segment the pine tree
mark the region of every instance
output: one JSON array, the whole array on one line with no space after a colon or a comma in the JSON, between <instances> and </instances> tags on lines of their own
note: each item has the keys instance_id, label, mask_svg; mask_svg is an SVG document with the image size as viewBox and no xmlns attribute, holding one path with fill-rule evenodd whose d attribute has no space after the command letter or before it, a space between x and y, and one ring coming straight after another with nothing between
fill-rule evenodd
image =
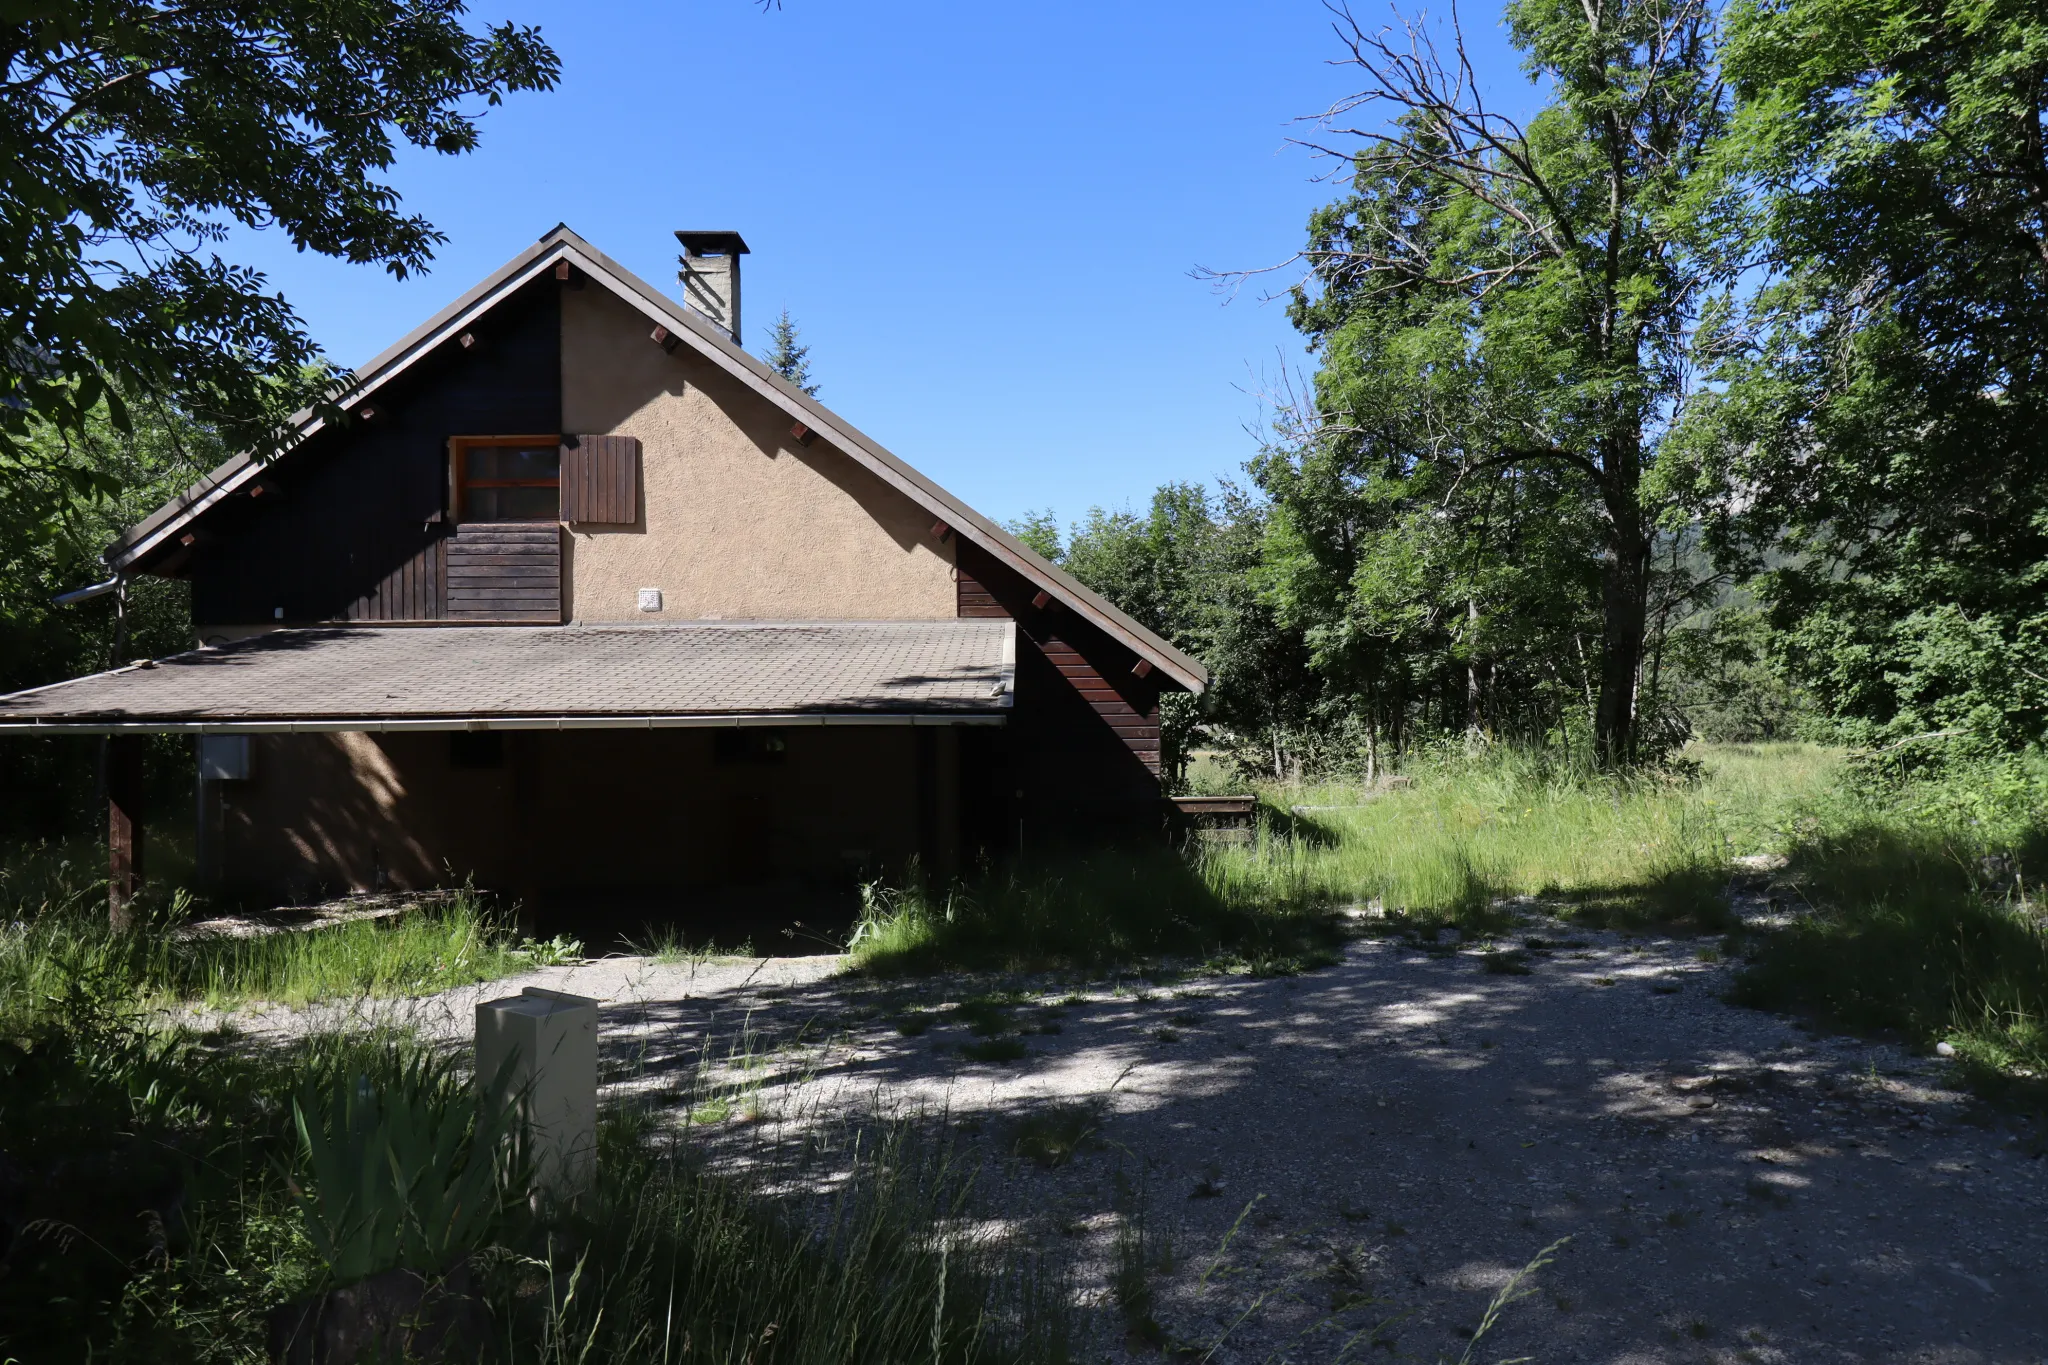
<instances>
[{"instance_id":1,"label":"pine tree","mask_svg":"<svg viewBox=\"0 0 2048 1365\"><path fill-rule=\"evenodd\" d=\"M816 396L819 386L810 381L809 347L799 343L800 332L786 307L771 327L769 350L764 363L808 396Z\"/></svg>"}]
</instances>

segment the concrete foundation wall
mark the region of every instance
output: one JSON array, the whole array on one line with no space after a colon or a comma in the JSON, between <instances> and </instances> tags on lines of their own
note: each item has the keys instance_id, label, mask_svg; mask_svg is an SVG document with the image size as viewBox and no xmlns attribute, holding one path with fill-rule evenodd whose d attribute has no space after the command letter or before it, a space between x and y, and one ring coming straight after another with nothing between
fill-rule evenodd
<instances>
[{"instance_id":1,"label":"concrete foundation wall","mask_svg":"<svg viewBox=\"0 0 2048 1365\"><path fill-rule=\"evenodd\" d=\"M952 729L792 727L774 732L786 746L776 762L755 755L720 761L717 735L750 733L707 729L505 733L502 767L458 768L447 733L256 736L250 780L212 784L219 794L223 890L248 901L302 900L356 890L428 888L465 882L532 901L579 891L682 892L697 888L784 883L835 885L903 868L914 854L939 867L955 863L959 836L957 738Z\"/></svg>"},{"instance_id":2,"label":"concrete foundation wall","mask_svg":"<svg viewBox=\"0 0 2048 1365\"><path fill-rule=\"evenodd\" d=\"M571 619L586 621L685 619L946 619L956 614L952 545L931 539L931 516L846 456L817 441L805 448L791 436L788 416L686 349L669 354L649 339L650 322L606 290L587 288L562 294L563 431L575 435L630 434L641 441L641 520L633 526L573 526L564 593ZM657 615L637 610L641 588L660 588L663 608Z\"/></svg>"}]
</instances>

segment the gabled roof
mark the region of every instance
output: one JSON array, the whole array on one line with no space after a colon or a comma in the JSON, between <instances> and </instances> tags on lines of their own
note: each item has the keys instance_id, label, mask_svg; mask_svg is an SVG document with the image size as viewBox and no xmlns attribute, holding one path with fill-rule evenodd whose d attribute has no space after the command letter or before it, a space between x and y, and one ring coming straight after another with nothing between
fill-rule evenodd
<instances>
[{"instance_id":1,"label":"gabled roof","mask_svg":"<svg viewBox=\"0 0 2048 1365\"><path fill-rule=\"evenodd\" d=\"M813 398L795 388L712 326L608 257L561 224L362 368L342 406L359 405L423 358L454 339L514 292L566 261L691 348L922 507L953 530L1029 580L1182 685L1199 693L1209 682L1205 667L1050 563ZM258 477L266 462L246 452L231 459L116 540L105 556L116 571L139 567L141 561L172 542L190 522ZM293 421L300 441L321 430L325 422L308 410Z\"/></svg>"}]
</instances>

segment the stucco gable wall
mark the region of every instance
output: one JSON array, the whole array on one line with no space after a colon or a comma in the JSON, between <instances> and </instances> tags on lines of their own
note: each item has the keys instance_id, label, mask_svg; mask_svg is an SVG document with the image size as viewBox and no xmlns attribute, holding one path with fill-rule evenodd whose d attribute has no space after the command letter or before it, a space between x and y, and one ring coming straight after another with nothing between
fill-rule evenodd
<instances>
[{"instance_id":1,"label":"stucco gable wall","mask_svg":"<svg viewBox=\"0 0 2048 1365\"><path fill-rule=\"evenodd\" d=\"M590 287L562 293L562 430L575 435L628 434L641 441L641 520L632 527L573 527L564 598L570 618L585 621L676 619L944 619L957 614L951 544L932 540L932 516L821 440L803 448L789 434L789 418L686 349L670 354L650 340L646 318L602 288ZM660 588L663 611L652 617L636 606L639 588Z\"/></svg>"}]
</instances>

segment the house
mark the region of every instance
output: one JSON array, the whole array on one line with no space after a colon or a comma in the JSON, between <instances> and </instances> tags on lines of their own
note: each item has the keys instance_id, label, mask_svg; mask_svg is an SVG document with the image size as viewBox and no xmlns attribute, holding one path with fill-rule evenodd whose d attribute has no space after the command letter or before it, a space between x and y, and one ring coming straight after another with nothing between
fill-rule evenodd
<instances>
[{"instance_id":1,"label":"house","mask_svg":"<svg viewBox=\"0 0 2048 1365\"><path fill-rule=\"evenodd\" d=\"M305 413L285 455L231 460L126 534L106 552L113 572L189 579L197 648L0 699L0 727L13 736L73 732L110 735L110 845L117 905L142 870L137 737L155 732L197 736L200 871L227 896L249 899L464 881L541 901L601 893L669 895L744 884L832 886L918 864L941 876L1027 849L1153 834L1161 827L1158 704L1163 691L1203 689L1204 669L771 371L737 345L743 242L736 232L681 233L681 304L559 226L364 367L337 420Z\"/></svg>"}]
</instances>

